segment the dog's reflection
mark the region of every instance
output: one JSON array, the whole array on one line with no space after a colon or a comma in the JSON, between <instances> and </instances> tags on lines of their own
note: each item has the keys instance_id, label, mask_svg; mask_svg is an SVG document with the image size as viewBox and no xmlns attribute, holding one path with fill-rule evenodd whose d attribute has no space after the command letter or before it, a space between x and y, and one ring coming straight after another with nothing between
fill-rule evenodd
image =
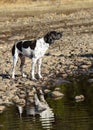
<instances>
[{"instance_id":1,"label":"dog's reflection","mask_svg":"<svg viewBox=\"0 0 93 130\"><path fill-rule=\"evenodd\" d=\"M51 108L50 110L49 106L47 109L41 112L40 113L40 120L42 124L42 127L48 130L50 130L52 128L52 124L54 121L54 114L52 110Z\"/></svg>"},{"instance_id":2,"label":"dog's reflection","mask_svg":"<svg viewBox=\"0 0 93 130\"><path fill-rule=\"evenodd\" d=\"M43 91L40 89L39 92L34 94L34 103L33 104L29 104L28 101L30 100L27 100L27 102L25 106L26 107L18 106L20 105L17 106L20 114L20 117L22 117L22 113L23 113L25 107L26 114L29 116L33 116L36 117L34 116L39 115L40 116L40 120L43 128L46 128L44 129L50 130L52 128L52 124L54 121L54 114L52 110L49 106L47 102L44 97ZM34 87L33 90L37 91Z\"/></svg>"},{"instance_id":3,"label":"dog's reflection","mask_svg":"<svg viewBox=\"0 0 93 130\"><path fill-rule=\"evenodd\" d=\"M40 120L43 128L47 129L48 130L52 128L52 124L54 121L54 114L52 110L49 106L45 99L42 91L40 89L41 93L41 94L39 98L38 97L36 93L35 96L35 105L30 107L31 106L27 107L26 111L28 116L29 115L33 115L34 116L38 114L40 116Z\"/></svg>"}]
</instances>

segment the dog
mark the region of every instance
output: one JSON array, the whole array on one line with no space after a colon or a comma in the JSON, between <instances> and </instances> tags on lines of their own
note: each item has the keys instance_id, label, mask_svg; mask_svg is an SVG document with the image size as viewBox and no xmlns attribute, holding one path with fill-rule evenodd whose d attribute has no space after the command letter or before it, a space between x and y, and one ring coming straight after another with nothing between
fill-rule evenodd
<instances>
[{"instance_id":1,"label":"dog","mask_svg":"<svg viewBox=\"0 0 93 130\"><path fill-rule=\"evenodd\" d=\"M55 40L59 40L62 36L63 32L49 31L51 32L49 32L44 36L36 40L25 40L19 41L13 45L12 49L13 65L12 74L12 78L15 79L15 68L18 60L18 56L19 57L21 61L20 68L21 73L23 77L27 77L26 76L23 71L23 67L25 62L25 57L30 57L28 58L32 59L32 65L31 74L31 78L32 80L36 80L35 75L35 66L37 62L37 69L38 77L41 78L42 78L41 72L41 68L42 58L47 50L51 44L53 44Z\"/></svg>"}]
</instances>

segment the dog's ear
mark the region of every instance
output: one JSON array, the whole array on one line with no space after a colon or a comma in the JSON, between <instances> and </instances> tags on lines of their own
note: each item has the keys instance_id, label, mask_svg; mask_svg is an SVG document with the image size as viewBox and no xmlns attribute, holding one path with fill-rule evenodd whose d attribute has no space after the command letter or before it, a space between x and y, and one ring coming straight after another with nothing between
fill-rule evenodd
<instances>
[{"instance_id":1,"label":"dog's ear","mask_svg":"<svg viewBox=\"0 0 93 130\"><path fill-rule=\"evenodd\" d=\"M57 40L58 40L62 37L63 33L64 32L58 32L57 35Z\"/></svg>"}]
</instances>

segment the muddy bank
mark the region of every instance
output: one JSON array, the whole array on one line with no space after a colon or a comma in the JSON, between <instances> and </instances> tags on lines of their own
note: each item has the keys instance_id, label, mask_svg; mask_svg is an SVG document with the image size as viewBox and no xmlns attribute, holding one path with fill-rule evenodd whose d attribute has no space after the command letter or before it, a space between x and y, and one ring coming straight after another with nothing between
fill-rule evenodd
<instances>
[{"instance_id":1,"label":"muddy bank","mask_svg":"<svg viewBox=\"0 0 93 130\"><path fill-rule=\"evenodd\" d=\"M19 17L18 15L12 16L7 17L7 16L4 17L0 16L0 70L0 104L3 105L15 103L21 101L24 105L26 94L25 96L26 89L30 92L33 86L37 87L38 88L43 88L44 92L44 93L48 93L50 91L51 87L60 85L64 83L71 83L68 81L68 77L73 76L71 77L76 77L80 75L92 75L93 73L93 44L93 9L81 9L83 10L78 10L74 12L68 13L58 12L54 12L37 15L30 16L30 13L27 17L25 14ZM19 69L20 62L19 60L16 69L16 73L17 75L15 80L12 80L11 77L12 64L11 49L14 43L19 40L22 39L32 39L40 37L50 30L63 31L63 36L61 40L56 42L55 44L50 47L50 48L43 59L42 68L42 76L45 77L41 80L33 81L30 78L30 76L31 60L27 58L26 61L25 68L24 66L24 71L28 76L27 78L23 78L21 77ZM3 110L6 107L2 107ZM32 97L31 100L32 102Z\"/></svg>"}]
</instances>

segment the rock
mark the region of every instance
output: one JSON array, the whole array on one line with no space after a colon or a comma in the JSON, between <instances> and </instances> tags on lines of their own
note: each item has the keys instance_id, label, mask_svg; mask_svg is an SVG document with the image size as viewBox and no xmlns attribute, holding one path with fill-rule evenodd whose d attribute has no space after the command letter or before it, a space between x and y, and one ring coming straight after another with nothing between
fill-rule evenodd
<instances>
[{"instance_id":1,"label":"rock","mask_svg":"<svg viewBox=\"0 0 93 130\"><path fill-rule=\"evenodd\" d=\"M19 101L19 97L17 95L13 97L12 100L14 103L18 102Z\"/></svg>"},{"instance_id":2,"label":"rock","mask_svg":"<svg viewBox=\"0 0 93 130\"><path fill-rule=\"evenodd\" d=\"M70 83L70 81L66 80L62 79L64 78L60 78L56 80L55 79L54 85L56 86L68 83Z\"/></svg>"},{"instance_id":3,"label":"rock","mask_svg":"<svg viewBox=\"0 0 93 130\"><path fill-rule=\"evenodd\" d=\"M31 97L27 99L27 104L30 105L34 103L34 97Z\"/></svg>"},{"instance_id":4,"label":"rock","mask_svg":"<svg viewBox=\"0 0 93 130\"><path fill-rule=\"evenodd\" d=\"M61 90L58 86L57 88L56 86L55 91L60 91Z\"/></svg>"},{"instance_id":5,"label":"rock","mask_svg":"<svg viewBox=\"0 0 93 130\"><path fill-rule=\"evenodd\" d=\"M50 93L52 91L48 89L45 89L44 92L46 94Z\"/></svg>"},{"instance_id":6,"label":"rock","mask_svg":"<svg viewBox=\"0 0 93 130\"><path fill-rule=\"evenodd\" d=\"M0 104L0 113L2 113L5 109L6 107L2 105L2 107Z\"/></svg>"},{"instance_id":7,"label":"rock","mask_svg":"<svg viewBox=\"0 0 93 130\"><path fill-rule=\"evenodd\" d=\"M79 96L75 96L75 101L77 102L84 101L85 98L84 95L77 95Z\"/></svg>"},{"instance_id":8,"label":"rock","mask_svg":"<svg viewBox=\"0 0 93 130\"><path fill-rule=\"evenodd\" d=\"M88 80L89 83L93 83L93 78L89 79Z\"/></svg>"},{"instance_id":9,"label":"rock","mask_svg":"<svg viewBox=\"0 0 93 130\"><path fill-rule=\"evenodd\" d=\"M29 98L30 97L33 97L35 93L32 91L28 93Z\"/></svg>"},{"instance_id":10,"label":"rock","mask_svg":"<svg viewBox=\"0 0 93 130\"><path fill-rule=\"evenodd\" d=\"M17 96L20 96L18 97L23 99L27 96L25 94L21 94Z\"/></svg>"},{"instance_id":11,"label":"rock","mask_svg":"<svg viewBox=\"0 0 93 130\"><path fill-rule=\"evenodd\" d=\"M15 103L22 106L25 106L26 101L24 99L20 99Z\"/></svg>"},{"instance_id":12,"label":"rock","mask_svg":"<svg viewBox=\"0 0 93 130\"><path fill-rule=\"evenodd\" d=\"M4 85L6 84L0 83L0 91L4 91L5 92L7 88L8 87Z\"/></svg>"},{"instance_id":13,"label":"rock","mask_svg":"<svg viewBox=\"0 0 93 130\"><path fill-rule=\"evenodd\" d=\"M68 68L73 69L76 67L74 65L69 65L71 66Z\"/></svg>"},{"instance_id":14,"label":"rock","mask_svg":"<svg viewBox=\"0 0 93 130\"><path fill-rule=\"evenodd\" d=\"M53 91L52 93L52 97L56 98L61 97L65 96L64 95L64 94L58 91Z\"/></svg>"},{"instance_id":15,"label":"rock","mask_svg":"<svg viewBox=\"0 0 93 130\"><path fill-rule=\"evenodd\" d=\"M68 75L66 74L62 74L63 78L67 78Z\"/></svg>"},{"instance_id":16,"label":"rock","mask_svg":"<svg viewBox=\"0 0 93 130\"><path fill-rule=\"evenodd\" d=\"M83 69L88 69L89 66L87 65L81 65L80 68Z\"/></svg>"},{"instance_id":17,"label":"rock","mask_svg":"<svg viewBox=\"0 0 93 130\"><path fill-rule=\"evenodd\" d=\"M3 100L1 98L0 101L0 105L3 104Z\"/></svg>"}]
</instances>

